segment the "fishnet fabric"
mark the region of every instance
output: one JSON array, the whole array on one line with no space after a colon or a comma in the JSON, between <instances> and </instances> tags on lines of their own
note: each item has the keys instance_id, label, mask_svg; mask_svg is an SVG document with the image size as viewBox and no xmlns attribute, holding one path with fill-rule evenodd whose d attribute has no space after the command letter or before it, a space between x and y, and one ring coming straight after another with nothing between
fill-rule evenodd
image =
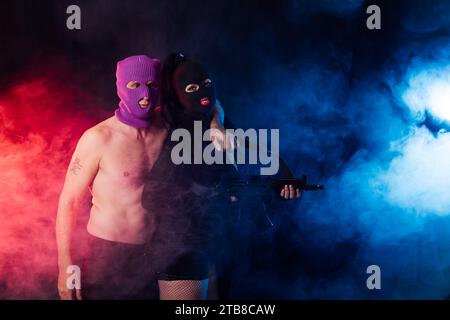
<instances>
[{"instance_id":1,"label":"fishnet fabric","mask_svg":"<svg viewBox=\"0 0 450 320\"><path fill-rule=\"evenodd\" d=\"M164 281L160 280L159 283L160 296L160 300L205 300L207 295L208 285L208 280L186 280Z\"/></svg>"}]
</instances>

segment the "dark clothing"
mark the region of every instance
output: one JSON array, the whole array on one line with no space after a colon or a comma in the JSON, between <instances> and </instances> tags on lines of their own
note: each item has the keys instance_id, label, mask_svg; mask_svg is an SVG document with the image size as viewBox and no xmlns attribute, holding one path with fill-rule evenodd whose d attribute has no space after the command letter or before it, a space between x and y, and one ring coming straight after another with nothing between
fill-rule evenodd
<instances>
[{"instance_id":1,"label":"dark clothing","mask_svg":"<svg viewBox=\"0 0 450 320\"><path fill-rule=\"evenodd\" d=\"M177 252L176 248L172 248L167 251L169 254L170 263L169 261L166 266L159 268L157 274L157 279L166 281L181 280L202 280L207 279L212 265L212 261L210 255L201 250L194 250L182 252L175 254L173 252Z\"/></svg>"},{"instance_id":2,"label":"dark clothing","mask_svg":"<svg viewBox=\"0 0 450 320\"><path fill-rule=\"evenodd\" d=\"M218 276L219 294L221 298L239 298L239 291L245 291L253 285L261 282L261 277L255 275L255 271L272 272L271 267L276 260L276 254L273 247L273 236L282 217L271 210L278 211L280 203L290 204L279 196L279 191L264 196L248 194L248 188L242 188L237 195L240 200L236 202L230 202L230 194L221 187L228 187L233 180L247 179L252 176L259 176L260 165L238 165L238 171L233 165L173 164L171 157L172 148L179 142L171 142L170 135L157 162L147 176L143 193L142 202L144 208L154 215L157 228L151 246L155 254L154 264L160 280L199 280L206 279L213 263ZM280 158L280 171L276 177L288 177L292 176L284 162ZM225 127L232 128L231 122L225 121Z\"/></svg>"},{"instance_id":3,"label":"dark clothing","mask_svg":"<svg viewBox=\"0 0 450 320\"><path fill-rule=\"evenodd\" d=\"M151 261L149 253L150 247L146 244L139 245L122 243L105 240L89 235L89 252L85 259L83 266L82 279L82 289L83 299L92 300L118 299L122 300L131 299L156 299L158 295L154 273L151 266Z\"/></svg>"},{"instance_id":4,"label":"dark clothing","mask_svg":"<svg viewBox=\"0 0 450 320\"><path fill-rule=\"evenodd\" d=\"M145 184L142 200L143 207L155 216L156 230L151 245L155 257L154 264L160 280L202 280L208 278L209 272L217 256L221 254L226 244L226 237L230 216L228 208L230 204L229 196L224 193L218 193L215 187L228 176L237 174L235 168L231 165L181 164L176 166L171 159L172 148L179 142L171 142L170 135L164 146L159 158L148 175Z\"/></svg>"}]
</instances>

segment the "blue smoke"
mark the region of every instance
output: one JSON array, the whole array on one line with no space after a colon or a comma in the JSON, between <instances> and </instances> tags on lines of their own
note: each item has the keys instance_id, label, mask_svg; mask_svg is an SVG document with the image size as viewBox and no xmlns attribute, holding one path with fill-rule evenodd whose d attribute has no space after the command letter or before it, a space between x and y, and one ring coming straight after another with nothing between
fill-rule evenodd
<instances>
[{"instance_id":1,"label":"blue smoke","mask_svg":"<svg viewBox=\"0 0 450 320\"><path fill-rule=\"evenodd\" d=\"M345 50L331 43L314 48L314 55L303 51L294 62L285 63L267 58L260 61L262 72L254 92L248 92L235 99L241 104L255 106L239 116L244 124L281 129L281 152L296 174L307 173L315 180L320 179L328 188L322 194L305 194L296 215L299 233L289 239L298 246L292 251L302 256L298 269L297 281L273 279L273 287L284 285L287 298L392 299L444 299L450 292L450 136L448 124L450 120L450 35L447 31L450 23L445 14L450 8L450 4L442 1L428 1L415 4L407 3L401 16L401 27L396 30L398 43L392 52L387 51L382 67L374 70L367 68L355 74L356 62L351 49ZM333 1L324 1L317 5L304 1L293 1L294 12L291 17L306 19L305 14L326 13L342 17L351 14L362 5L362 1L349 1L339 6ZM382 273L382 290L369 291L366 286L366 268L371 264L379 265ZM260 116L255 120L254 113L256 108ZM432 15L439 11L437 18Z\"/></svg>"},{"instance_id":2,"label":"blue smoke","mask_svg":"<svg viewBox=\"0 0 450 320\"><path fill-rule=\"evenodd\" d=\"M435 32L444 29L448 29L450 22L450 17L448 14L449 5L447 0L416 0L414 1L408 1L407 5L407 9L402 17L402 26L409 31L421 33L426 33Z\"/></svg>"}]
</instances>

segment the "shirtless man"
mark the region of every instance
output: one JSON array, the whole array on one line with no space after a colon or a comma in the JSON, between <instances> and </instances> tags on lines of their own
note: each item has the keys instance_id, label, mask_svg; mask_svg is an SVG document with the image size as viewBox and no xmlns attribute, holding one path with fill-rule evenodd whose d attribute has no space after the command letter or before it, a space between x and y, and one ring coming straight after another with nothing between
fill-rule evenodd
<instances>
[{"instance_id":1,"label":"shirtless man","mask_svg":"<svg viewBox=\"0 0 450 320\"><path fill-rule=\"evenodd\" d=\"M59 273L58 282L58 290L61 299L82 299L81 290L75 292L67 287L67 267L73 264L71 253L71 235L76 219L76 212L83 197L88 189L92 195L92 204L87 230L90 236L90 256L87 260L86 271L82 273L83 298L92 299L112 299L143 298L142 292L146 292L145 285L151 281L148 254L148 243L154 230L152 215L147 213L141 204L141 197L144 185L143 177L150 170L157 159L167 135L158 106L160 61L143 55L129 57L117 63L117 93L121 100L115 115L87 130L81 137L73 154L59 201L56 228ZM216 110L215 122L219 112Z\"/></svg>"}]
</instances>

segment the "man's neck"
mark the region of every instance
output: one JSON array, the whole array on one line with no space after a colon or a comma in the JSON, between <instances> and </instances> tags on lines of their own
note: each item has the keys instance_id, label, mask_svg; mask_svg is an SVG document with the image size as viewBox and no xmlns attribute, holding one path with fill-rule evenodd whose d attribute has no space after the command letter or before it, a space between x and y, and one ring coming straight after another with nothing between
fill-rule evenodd
<instances>
[{"instance_id":1,"label":"man's neck","mask_svg":"<svg viewBox=\"0 0 450 320\"><path fill-rule=\"evenodd\" d=\"M136 128L144 128L148 127L150 119L150 114L147 114L147 116L142 118L140 118L132 114L127 111L127 108L123 101L120 101L119 106L115 111L115 115L119 121L123 122L123 123Z\"/></svg>"},{"instance_id":2,"label":"man's neck","mask_svg":"<svg viewBox=\"0 0 450 320\"><path fill-rule=\"evenodd\" d=\"M121 121L116 117L115 116L115 120L120 128L129 135L137 139L138 140L142 140L146 138L150 132L150 127L144 128L136 128Z\"/></svg>"}]
</instances>

